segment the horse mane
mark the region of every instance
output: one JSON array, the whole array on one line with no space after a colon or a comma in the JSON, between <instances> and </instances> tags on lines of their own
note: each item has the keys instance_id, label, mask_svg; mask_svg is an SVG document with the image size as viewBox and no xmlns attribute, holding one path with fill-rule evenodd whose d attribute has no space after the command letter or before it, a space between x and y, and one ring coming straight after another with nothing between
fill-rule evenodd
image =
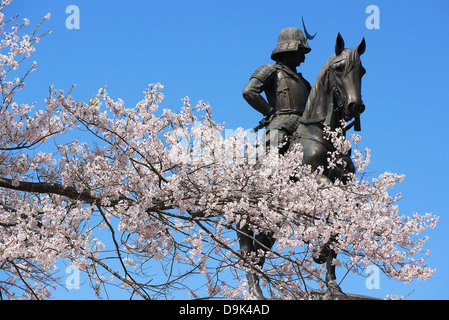
<instances>
[{"instance_id":1,"label":"horse mane","mask_svg":"<svg viewBox=\"0 0 449 320\"><path fill-rule=\"evenodd\" d=\"M314 108L318 94L321 88L327 84L324 82L328 80L326 76L328 72L329 67L335 59L336 56L334 52L330 57L325 63L318 74L309 94L308 100L307 100L303 115L304 119L310 118L311 112Z\"/></svg>"}]
</instances>

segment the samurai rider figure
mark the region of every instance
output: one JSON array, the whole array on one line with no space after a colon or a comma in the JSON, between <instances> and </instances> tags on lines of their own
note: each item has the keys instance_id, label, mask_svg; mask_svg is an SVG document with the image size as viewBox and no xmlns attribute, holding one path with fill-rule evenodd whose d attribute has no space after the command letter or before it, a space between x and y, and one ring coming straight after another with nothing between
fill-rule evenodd
<instances>
[{"instance_id":1,"label":"samurai rider figure","mask_svg":"<svg viewBox=\"0 0 449 320\"><path fill-rule=\"evenodd\" d=\"M261 66L255 71L243 91L243 97L254 109L262 113L265 117L254 130L256 131L266 126L264 142L266 149L270 144L275 145L276 141L270 141L270 137L277 137L277 143L282 143L279 153L284 153L288 148L289 139L296 129L305 107L311 87L310 83L303 78L302 74L297 72L296 68L305 60L305 55L311 51L306 39L300 29L296 28L285 28L280 32L277 47L272 51L271 58L277 63ZM265 91L266 99L260 94Z\"/></svg>"},{"instance_id":2,"label":"samurai rider figure","mask_svg":"<svg viewBox=\"0 0 449 320\"><path fill-rule=\"evenodd\" d=\"M289 140L298 127L300 119L304 111L311 87L309 82L304 79L296 69L305 59L305 55L311 51L306 39L299 28L285 28L280 32L277 47L272 51L271 58L277 63L261 66L255 71L243 91L243 97L253 108L262 113L265 117L254 130L256 131L266 126L264 138L264 145L267 152L271 144L279 148L279 153L284 153L289 148ZM248 226L244 226L238 233L241 250L247 255L260 249L264 251L272 247L275 241L271 235L263 233L255 234ZM254 294L256 298L263 299L263 295L259 285L259 277L254 273L249 272L247 276L250 292ZM263 267L264 257L255 263L259 268ZM260 94L265 91L266 99Z\"/></svg>"}]
</instances>

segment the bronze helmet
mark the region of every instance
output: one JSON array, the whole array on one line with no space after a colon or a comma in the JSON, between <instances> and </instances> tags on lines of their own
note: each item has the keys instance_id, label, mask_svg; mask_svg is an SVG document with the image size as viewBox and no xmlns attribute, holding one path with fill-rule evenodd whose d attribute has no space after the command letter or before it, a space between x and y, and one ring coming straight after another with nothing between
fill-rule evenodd
<instances>
[{"instance_id":1,"label":"bronze helmet","mask_svg":"<svg viewBox=\"0 0 449 320\"><path fill-rule=\"evenodd\" d=\"M310 53L311 49L307 43L307 39L299 28L292 27L290 28L285 28L281 31L279 35L277 47L273 51L271 55L271 59L276 60L276 57L279 53L295 51L301 48L303 49L305 54Z\"/></svg>"}]
</instances>

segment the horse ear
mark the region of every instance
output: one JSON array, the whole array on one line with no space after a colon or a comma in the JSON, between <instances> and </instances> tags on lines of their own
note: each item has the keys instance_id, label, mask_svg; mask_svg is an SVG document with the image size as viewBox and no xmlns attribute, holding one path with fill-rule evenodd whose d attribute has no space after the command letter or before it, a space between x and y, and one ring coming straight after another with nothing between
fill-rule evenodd
<instances>
[{"instance_id":1,"label":"horse ear","mask_svg":"<svg viewBox=\"0 0 449 320\"><path fill-rule=\"evenodd\" d=\"M345 44L343 39L340 33L337 34L337 35L335 47L335 53L337 56L341 54L341 53L344 49Z\"/></svg>"},{"instance_id":2,"label":"horse ear","mask_svg":"<svg viewBox=\"0 0 449 320\"><path fill-rule=\"evenodd\" d=\"M356 49L356 51L359 55L360 57L365 51L366 47L366 43L364 38L362 38L361 42L359 44Z\"/></svg>"}]
</instances>

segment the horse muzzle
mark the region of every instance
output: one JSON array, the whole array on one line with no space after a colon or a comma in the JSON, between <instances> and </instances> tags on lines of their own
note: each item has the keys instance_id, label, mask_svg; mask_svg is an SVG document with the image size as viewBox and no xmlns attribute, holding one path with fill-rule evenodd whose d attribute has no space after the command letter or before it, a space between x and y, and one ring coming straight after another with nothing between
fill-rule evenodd
<instances>
[{"instance_id":1,"label":"horse muzzle","mask_svg":"<svg viewBox=\"0 0 449 320\"><path fill-rule=\"evenodd\" d=\"M356 117L363 113L365 109L365 106L363 102L361 101L353 101L349 103L348 103L346 111L346 119L348 120Z\"/></svg>"}]
</instances>

